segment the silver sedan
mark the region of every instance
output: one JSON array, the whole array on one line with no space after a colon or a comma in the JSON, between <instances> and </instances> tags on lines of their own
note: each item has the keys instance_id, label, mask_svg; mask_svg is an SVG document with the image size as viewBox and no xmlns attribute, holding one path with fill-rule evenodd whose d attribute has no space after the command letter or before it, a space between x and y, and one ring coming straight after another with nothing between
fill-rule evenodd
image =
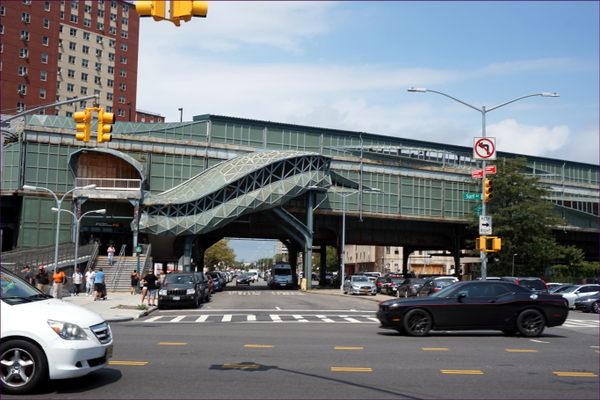
<instances>
[{"instance_id":1,"label":"silver sedan","mask_svg":"<svg viewBox=\"0 0 600 400\"><path fill-rule=\"evenodd\" d=\"M346 293L353 294L369 294L373 296L377 295L377 289L375 283L368 278L367 276L363 275L355 275L346 279L343 286L343 291L345 295Z\"/></svg>"}]
</instances>

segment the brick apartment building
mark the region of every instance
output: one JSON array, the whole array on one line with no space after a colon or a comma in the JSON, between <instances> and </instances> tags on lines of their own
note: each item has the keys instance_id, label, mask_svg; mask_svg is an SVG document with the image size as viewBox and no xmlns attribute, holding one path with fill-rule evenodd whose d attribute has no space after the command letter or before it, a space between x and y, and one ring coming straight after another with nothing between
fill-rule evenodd
<instances>
[{"instance_id":1,"label":"brick apartment building","mask_svg":"<svg viewBox=\"0 0 600 400\"><path fill-rule=\"evenodd\" d=\"M139 30L139 18L132 3L120 0L86 1L45 1L2 1L0 5L0 28L1 44L0 72L1 114L15 114L42 105L95 94L99 95L99 103L106 111L114 113L117 121L135 121L137 82ZM89 100L40 111L41 114L71 116L76 110L92 106L92 100Z\"/></svg>"}]
</instances>

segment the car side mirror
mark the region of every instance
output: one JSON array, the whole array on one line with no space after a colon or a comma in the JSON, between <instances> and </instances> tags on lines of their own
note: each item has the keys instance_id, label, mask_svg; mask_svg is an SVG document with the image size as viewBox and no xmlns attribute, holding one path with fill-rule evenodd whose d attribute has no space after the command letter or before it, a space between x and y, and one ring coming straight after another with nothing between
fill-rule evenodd
<instances>
[{"instance_id":1,"label":"car side mirror","mask_svg":"<svg viewBox=\"0 0 600 400\"><path fill-rule=\"evenodd\" d=\"M467 299L467 293L466 291L462 291L458 293L458 297L457 298L458 302L462 302L466 297Z\"/></svg>"}]
</instances>

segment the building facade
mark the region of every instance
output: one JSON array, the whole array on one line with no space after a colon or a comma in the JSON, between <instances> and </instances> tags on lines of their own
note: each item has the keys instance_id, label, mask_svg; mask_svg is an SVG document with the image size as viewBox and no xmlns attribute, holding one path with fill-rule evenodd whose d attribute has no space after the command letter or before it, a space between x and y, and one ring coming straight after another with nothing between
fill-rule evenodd
<instances>
[{"instance_id":1,"label":"building facade","mask_svg":"<svg viewBox=\"0 0 600 400\"><path fill-rule=\"evenodd\" d=\"M132 4L121 0L86 1L39 1L23 0L2 2L0 6L0 32L2 45L0 55L0 85L2 114L16 114L39 106L80 97L98 95L99 106L115 114L116 120L131 120L131 112L136 106L139 32L139 18ZM40 114L70 116L77 110L91 106L93 102L89 100L58 107L41 110Z\"/></svg>"}]
</instances>

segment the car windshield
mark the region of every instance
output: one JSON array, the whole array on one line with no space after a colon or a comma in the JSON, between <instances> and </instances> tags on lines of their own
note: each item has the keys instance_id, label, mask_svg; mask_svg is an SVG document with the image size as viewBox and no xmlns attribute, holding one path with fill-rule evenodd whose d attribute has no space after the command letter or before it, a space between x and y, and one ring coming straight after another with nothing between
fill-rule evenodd
<instances>
[{"instance_id":1,"label":"car windshield","mask_svg":"<svg viewBox=\"0 0 600 400\"><path fill-rule=\"evenodd\" d=\"M7 303L14 304L35 301L51 298L51 296L44 294L40 291L17 276L4 270L0 270L0 298Z\"/></svg>"},{"instance_id":2,"label":"car windshield","mask_svg":"<svg viewBox=\"0 0 600 400\"><path fill-rule=\"evenodd\" d=\"M456 285L448 285L438 292L433 293L428 297L448 297L455 289L456 291Z\"/></svg>"},{"instance_id":3,"label":"car windshield","mask_svg":"<svg viewBox=\"0 0 600 400\"><path fill-rule=\"evenodd\" d=\"M368 277L364 276L353 276L352 279L353 282L367 282L369 281Z\"/></svg>"},{"instance_id":4,"label":"car windshield","mask_svg":"<svg viewBox=\"0 0 600 400\"><path fill-rule=\"evenodd\" d=\"M177 284L192 284L193 282L193 276L191 275L180 275L170 274L165 277L165 281L166 283Z\"/></svg>"},{"instance_id":5,"label":"car windshield","mask_svg":"<svg viewBox=\"0 0 600 400\"><path fill-rule=\"evenodd\" d=\"M572 293L576 291L576 290L580 288L580 286L577 286L576 285L568 287L563 290L557 291L554 293Z\"/></svg>"},{"instance_id":6,"label":"car windshield","mask_svg":"<svg viewBox=\"0 0 600 400\"><path fill-rule=\"evenodd\" d=\"M280 269L274 269L273 271L274 275L291 275L291 270L289 269L282 268Z\"/></svg>"},{"instance_id":7,"label":"car windshield","mask_svg":"<svg viewBox=\"0 0 600 400\"><path fill-rule=\"evenodd\" d=\"M436 287L445 287L450 285L455 282L456 282L456 280L449 278L445 279L436 279L434 282Z\"/></svg>"}]
</instances>

